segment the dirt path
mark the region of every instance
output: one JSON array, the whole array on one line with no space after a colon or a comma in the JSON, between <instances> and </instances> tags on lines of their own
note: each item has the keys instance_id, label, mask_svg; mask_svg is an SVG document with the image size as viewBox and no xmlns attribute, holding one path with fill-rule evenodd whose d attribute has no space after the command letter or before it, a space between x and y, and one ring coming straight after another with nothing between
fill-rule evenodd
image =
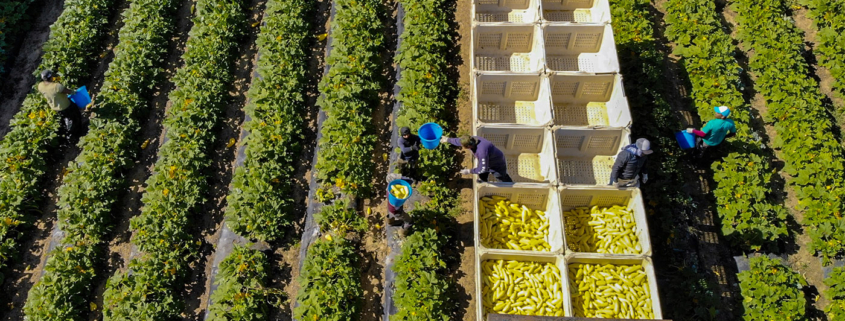
<instances>
[{"instance_id":1,"label":"dirt path","mask_svg":"<svg viewBox=\"0 0 845 321\"><path fill-rule=\"evenodd\" d=\"M209 186L208 199L200 211L199 222L195 223L197 230L193 232L204 241L200 249L199 260L192 265L192 275L181 296L186 301L186 320L201 320L205 313L209 290L207 282L211 269L215 246L219 239L229 187L232 177L236 150L235 146L227 147L229 140L233 138L237 140L240 134L240 127L244 118L243 108L246 102L246 93L252 80L252 72L257 49L255 43L266 0L253 0L249 3L248 22L252 27L243 38L233 72L234 82L230 92L230 102L221 118L221 128L217 129L217 138L211 152L212 157L211 174L207 178Z\"/></svg>"},{"instance_id":2,"label":"dirt path","mask_svg":"<svg viewBox=\"0 0 845 321\"><path fill-rule=\"evenodd\" d=\"M2 139L9 130L9 123L12 118L19 110L27 93L29 93L36 80L33 74L40 63L43 43L49 38L50 27L56 20L63 10L63 0L43 0L31 4L31 9L40 6L39 14L31 18L30 30L21 34L21 44L17 49L17 53L10 58L11 63L7 74L0 79L0 139Z\"/></svg>"},{"instance_id":3,"label":"dirt path","mask_svg":"<svg viewBox=\"0 0 845 321\"><path fill-rule=\"evenodd\" d=\"M807 59L811 69L812 75L820 85L822 93L831 101L827 102L834 108L834 113L838 118L838 125L845 130L845 119L840 114L845 106L845 100L840 96L834 93L832 87L835 80L828 69L819 65L817 57L815 55L815 51L818 47L818 43L816 39L817 31L813 24L813 20L809 17L809 13L807 9L802 7L800 10L793 10L793 17L796 27L803 32L806 48L805 59Z\"/></svg>"},{"instance_id":4,"label":"dirt path","mask_svg":"<svg viewBox=\"0 0 845 321\"><path fill-rule=\"evenodd\" d=\"M4 292L0 295L0 299L8 305L2 308L5 320L19 320L23 317L22 309L30 289L41 276L52 239L52 233L56 218L57 191L62 182L62 172L69 162L75 159L81 150L76 146L50 148L48 164L51 164L46 171L40 194L42 198L37 210L40 215L31 229L25 232L21 244L21 249L26 249L21 255L21 259L11 266L3 286ZM118 40L116 31L122 24L122 12L129 6L129 2L117 0L106 30L110 30L101 44L102 52L96 63L96 69L87 85L94 94L102 81L105 71L113 56L112 51ZM41 47L49 34L49 25L43 38L34 38L42 36L37 28L30 31L26 38L38 43L38 48L31 48L31 43L24 43L11 73L22 72L30 63L30 73L40 63ZM27 84L24 91L15 89L13 95L20 95L20 100L14 106L10 105L15 99L3 100L0 106L3 111L0 116L5 116L8 108L16 113L36 78L18 74L23 78L19 79L12 77L6 78L6 82L14 82L14 86ZM53 9L43 11L43 14L55 14L50 23L54 22L60 11L60 7L57 14ZM8 125L8 121L1 120L3 125Z\"/></svg>"}]
</instances>

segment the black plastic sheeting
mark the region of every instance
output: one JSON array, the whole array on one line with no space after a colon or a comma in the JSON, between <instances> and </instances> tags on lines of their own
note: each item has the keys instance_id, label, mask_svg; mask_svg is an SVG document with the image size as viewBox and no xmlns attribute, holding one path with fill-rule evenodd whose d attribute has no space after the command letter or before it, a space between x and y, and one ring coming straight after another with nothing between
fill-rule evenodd
<instances>
[{"instance_id":1,"label":"black plastic sheeting","mask_svg":"<svg viewBox=\"0 0 845 321\"><path fill-rule=\"evenodd\" d=\"M385 265L383 295L383 321L390 321L390 316L398 312L393 300L395 279L395 274L393 267L395 259L401 252L402 240L398 235L401 226L392 226L385 224L387 243L389 251L385 259ZM395 171L399 155L395 150L398 146L398 130L396 120L402 107L400 102L395 101L392 114L393 114L391 130L391 147L389 153L389 161L388 176ZM398 37L396 51L398 54L402 41L402 36L404 29L404 18L405 12L401 1L397 6L397 16L396 20ZM420 200L420 193L413 193L411 197L405 202L404 209L405 213L410 213L413 209L415 203ZM393 88L393 98L398 97L400 89L398 83L401 78L401 69L397 64L396 69L396 83Z\"/></svg>"}]
</instances>

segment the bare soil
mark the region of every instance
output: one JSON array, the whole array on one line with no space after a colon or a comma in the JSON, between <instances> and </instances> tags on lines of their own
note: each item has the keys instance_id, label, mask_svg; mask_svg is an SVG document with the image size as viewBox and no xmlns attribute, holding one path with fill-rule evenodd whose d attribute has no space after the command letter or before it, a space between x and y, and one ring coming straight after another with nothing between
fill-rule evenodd
<instances>
[{"instance_id":1,"label":"bare soil","mask_svg":"<svg viewBox=\"0 0 845 321\"><path fill-rule=\"evenodd\" d=\"M22 35L21 45L17 48L17 54L10 57L11 68L7 69L8 73L0 81L0 139L2 139L9 130L9 123L13 116L18 112L25 97L30 91L35 83L36 79L33 75L40 62L42 53L42 46L49 36L51 26L62 12L63 6L63 0L45 0L32 3L29 12L40 9L31 21L29 31ZM9 53L14 52L10 49Z\"/></svg>"},{"instance_id":2,"label":"bare soil","mask_svg":"<svg viewBox=\"0 0 845 321\"><path fill-rule=\"evenodd\" d=\"M809 17L809 13L807 9L802 7L800 10L794 10L792 16L795 22L796 27L803 32L805 44L807 51L805 54L811 69L812 75L819 83L823 94L830 100L834 111L840 111L833 114L839 116L839 123L840 127L845 127L845 124L838 113L845 107L845 101L842 96L834 93L832 87L835 80L831 75L830 70L818 64L818 60L815 55L815 51L818 47L818 42L816 38L818 32L813 24L813 20Z\"/></svg>"}]
</instances>

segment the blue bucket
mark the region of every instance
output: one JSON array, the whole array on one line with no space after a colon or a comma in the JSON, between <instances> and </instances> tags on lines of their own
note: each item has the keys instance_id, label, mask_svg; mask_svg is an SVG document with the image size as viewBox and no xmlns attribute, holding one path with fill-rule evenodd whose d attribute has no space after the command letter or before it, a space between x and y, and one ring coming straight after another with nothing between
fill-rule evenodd
<instances>
[{"instance_id":1,"label":"blue bucket","mask_svg":"<svg viewBox=\"0 0 845 321\"><path fill-rule=\"evenodd\" d=\"M76 90L73 94L68 96L70 100L76 104L80 109L84 109L91 103L91 99L86 87L87 86L82 86Z\"/></svg>"},{"instance_id":2,"label":"blue bucket","mask_svg":"<svg viewBox=\"0 0 845 321\"><path fill-rule=\"evenodd\" d=\"M695 145L695 136L692 134L688 133L685 131L678 131L680 132L676 132L675 137L681 148L682 149L684 150L693 148Z\"/></svg>"},{"instance_id":3,"label":"blue bucket","mask_svg":"<svg viewBox=\"0 0 845 321\"><path fill-rule=\"evenodd\" d=\"M443 130L441 126L435 123L426 123L420 127L419 132L419 136L421 140L423 147L427 149L435 149L439 145L443 132Z\"/></svg>"},{"instance_id":4,"label":"blue bucket","mask_svg":"<svg viewBox=\"0 0 845 321\"><path fill-rule=\"evenodd\" d=\"M406 181L401 179L397 179L390 182L387 189L389 201L390 204L395 207L399 207L403 205L407 199L409 199L413 193L411 185ZM402 185L407 187L409 192L407 197L403 199L396 198L390 191L391 187L395 185Z\"/></svg>"}]
</instances>

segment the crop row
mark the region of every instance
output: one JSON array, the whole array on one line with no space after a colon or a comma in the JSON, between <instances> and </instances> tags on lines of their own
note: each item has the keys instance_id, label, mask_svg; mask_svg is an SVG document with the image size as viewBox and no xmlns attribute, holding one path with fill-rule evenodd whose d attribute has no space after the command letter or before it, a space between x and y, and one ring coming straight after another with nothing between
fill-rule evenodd
<instances>
[{"instance_id":1,"label":"crop row","mask_svg":"<svg viewBox=\"0 0 845 321\"><path fill-rule=\"evenodd\" d=\"M44 176L47 165L47 152L54 142L60 127L59 117L50 109L42 96L33 90L25 99L20 111L15 115L10 124L11 129L0 143L0 269L5 268L18 252L17 238L32 222L33 218L30 214L37 205L39 186ZM109 8L112 4L112 0L72 0L65 3L63 12L52 26L50 36L43 46L43 53L38 71L49 68L63 76L62 82L69 88L77 87L90 77L95 54L91 48L96 48L101 39L108 21Z\"/></svg>"},{"instance_id":2,"label":"crop row","mask_svg":"<svg viewBox=\"0 0 845 321\"><path fill-rule=\"evenodd\" d=\"M268 1L264 23L258 36L259 57L256 68L258 75L254 79L247 96L250 102L244 109L250 119L243 126L250 133L244 140L246 156L243 165L237 168L232 181L232 188L228 197L226 219L230 227L239 234L255 239L270 241L281 240L286 228L291 225L294 200L292 194L293 181L292 176L302 148L305 99L304 92L307 81L311 17L313 10L313 0L290 0L286 1Z\"/></svg>"},{"instance_id":3,"label":"crop row","mask_svg":"<svg viewBox=\"0 0 845 321\"><path fill-rule=\"evenodd\" d=\"M358 256L355 245L342 238L337 238L332 240L319 239L309 247L300 276L300 289L296 299L299 304L294 310L294 316L296 320L356 320L361 310L363 291L361 286Z\"/></svg>"},{"instance_id":4,"label":"crop row","mask_svg":"<svg viewBox=\"0 0 845 321\"><path fill-rule=\"evenodd\" d=\"M723 31L714 2L703 0L686 1L672 0L666 4L667 37L678 45L673 53L683 58L683 63L692 85L692 97L703 122L713 119L714 114L713 107L725 105L732 108L731 116L737 127L737 137L723 145L730 152L728 156L713 164L717 186L713 192L716 197L718 212L722 220L722 229L724 234L747 246L758 249L765 243L787 236L786 220L789 212L781 205L769 203L768 198L771 193L771 176L770 161L755 141L750 124L750 107L740 91L742 70L734 57L735 48L729 35Z\"/></svg>"},{"instance_id":5,"label":"crop row","mask_svg":"<svg viewBox=\"0 0 845 321\"><path fill-rule=\"evenodd\" d=\"M317 102L327 117L322 124L318 158L315 166L318 179L324 182L333 183L344 192L353 195L364 195L371 192L374 167L373 156L376 138L372 117L374 106L378 104L378 93L382 85L380 80L383 64L380 57L385 45L383 24L381 19L384 14L381 1L371 0L339 0L334 3L336 10L335 19L332 23L332 48L326 63L331 67L320 82L321 95Z\"/></svg>"},{"instance_id":6,"label":"crop row","mask_svg":"<svg viewBox=\"0 0 845 321\"><path fill-rule=\"evenodd\" d=\"M842 198L845 194L845 165L841 161L843 154L842 148L834 132L834 124L822 103L822 96L817 82L808 76L809 67L802 54L804 43L801 34L791 21L783 19L789 8L780 0L737 0L732 3L733 10L737 12L738 31L737 36L747 50L755 52L750 57L750 68L757 76L755 89L765 97L768 110L764 119L774 124L777 135L773 145L781 151L781 158L786 162L783 171L790 176L789 183L795 191L798 202L797 209L804 212L803 224L812 228L808 229L811 240L809 250L823 256L825 264L830 257L843 253L845 234L841 212L843 208Z\"/></svg>"},{"instance_id":7,"label":"crop row","mask_svg":"<svg viewBox=\"0 0 845 321\"><path fill-rule=\"evenodd\" d=\"M807 282L798 274L778 260L764 256L749 258L750 269L739 273L738 277L740 284L743 306L743 320L805 320L805 313L807 304L802 287L807 286Z\"/></svg>"},{"instance_id":8,"label":"crop row","mask_svg":"<svg viewBox=\"0 0 845 321\"><path fill-rule=\"evenodd\" d=\"M685 182L682 173L684 169L680 160L682 153L673 137L674 133L681 125L674 116L674 111L663 95L665 80L663 65L665 57L658 49L653 22L652 6L650 0L611 0L614 37L620 59L621 73L633 81L625 81L625 89L635 121L631 131L638 137L648 137L657 148L650 157L650 170L656 173L655 177L642 187L650 222L655 256L663 259L665 263L657 266L673 266L658 271L661 286L663 305L675 308L663 312L665 318L678 320L709 319L718 314L722 304L712 282L708 282L694 266L690 267L688 262L696 262L697 254L689 249L688 216L685 209L695 208L689 197L681 190ZM698 302L693 306L687 302Z\"/></svg>"},{"instance_id":9,"label":"crop row","mask_svg":"<svg viewBox=\"0 0 845 321\"><path fill-rule=\"evenodd\" d=\"M845 320L845 267L837 267L832 269L832 271L824 281L828 288L825 294L826 298L830 301L824 310L827 315L829 321L840 321Z\"/></svg>"},{"instance_id":10,"label":"crop row","mask_svg":"<svg viewBox=\"0 0 845 321\"><path fill-rule=\"evenodd\" d=\"M845 41L845 1L841 0L804 0L809 9L809 14L818 30L816 37L817 45L818 60L820 65L829 69L834 80L833 88L841 95L845 94L845 49L842 45ZM841 115L845 111L841 110L837 112Z\"/></svg>"},{"instance_id":11,"label":"crop row","mask_svg":"<svg viewBox=\"0 0 845 321\"><path fill-rule=\"evenodd\" d=\"M110 64L97 102L96 117L92 119L88 134L80 142L81 152L68 167L58 194L58 228L65 233L61 246L52 251L44 269L44 275L30 292L25 311L30 320L75 320L84 318L89 296L94 286L93 279L97 274L97 264L102 258L101 248L110 229L111 210L126 182L121 173L129 166L139 149L139 142L135 139L140 129L139 119L146 113L153 87L159 79L163 60L173 28L172 14L178 2L171 0L134 0L124 15L124 25L120 31L114 59Z\"/></svg>"},{"instance_id":12,"label":"crop row","mask_svg":"<svg viewBox=\"0 0 845 321\"><path fill-rule=\"evenodd\" d=\"M397 257L393 269L397 273L393 300L398 312L390 320L450 320L453 307L449 299L453 288L448 280L443 255L449 236L439 230L438 219L442 224L448 221L450 212L457 207L455 193L444 186L454 171L453 154L450 149L443 147L431 150L420 149L419 173L428 180L418 187L418 192L430 198L426 204L411 213L416 220L414 233L403 242L401 252ZM404 27L399 48L395 59L401 73L397 84L401 90L395 99L402 104L397 116L397 126L417 129L423 124L432 122L446 126L448 100L455 88L454 80L448 76L447 54L452 41L449 23L450 13L445 0L400 0L405 12L403 23Z\"/></svg>"},{"instance_id":13,"label":"crop row","mask_svg":"<svg viewBox=\"0 0 845 321\"><path fill-rule=\"evenodd\" d=\"M34 0L4 0L0 2L0 72L4 72L4 66L3 66L8 58L8 49L7 37L11 34L15 34L22 29L18 24L24 17L28 7Z\"/></svg>"},{"instance_id":14,"label":"crop row","mask_svg":"<svg viewBox=\"0 0 845 321\"><path fill-rule=\"evenodd\" d=\"M232 71L240 39L247 26L242 3L238 1L216 0L200 0L196 5L196 16L183 54L184 66L179 69L173 79L176 89L169 94L171 105L163 122L166 133L165 141L160 149L154 172L146 182L147 187L142 199L144 205L140 215L131 220L132 242L140 254L129 263L129 272L118 273L108 281L104 298L104 320L174 319L182 313L181 300L176 290L188 274L191 262L196 256L201 243L191 234L192 219L191 214L197 210L205 199L210 161L209 151L215 139L214 131L221 113L229 101L227 94L233 80Z\"/></svg>"},{"instance_id":15,"label":"crop row","mask_svg":"<svg viewBox=\"0 0 845 321\"><path fill-rule=\"evenodd\" d=\"M270 304L276 295L273 290L267 288L269 260L267 256L258 250L254 250L239 245L234 247L232 253L220 263L216 281L217 288L213 293L210 299L212 301L207 320L212 321L239 320L268 320Z\"/></svg>"}]
</instances>

